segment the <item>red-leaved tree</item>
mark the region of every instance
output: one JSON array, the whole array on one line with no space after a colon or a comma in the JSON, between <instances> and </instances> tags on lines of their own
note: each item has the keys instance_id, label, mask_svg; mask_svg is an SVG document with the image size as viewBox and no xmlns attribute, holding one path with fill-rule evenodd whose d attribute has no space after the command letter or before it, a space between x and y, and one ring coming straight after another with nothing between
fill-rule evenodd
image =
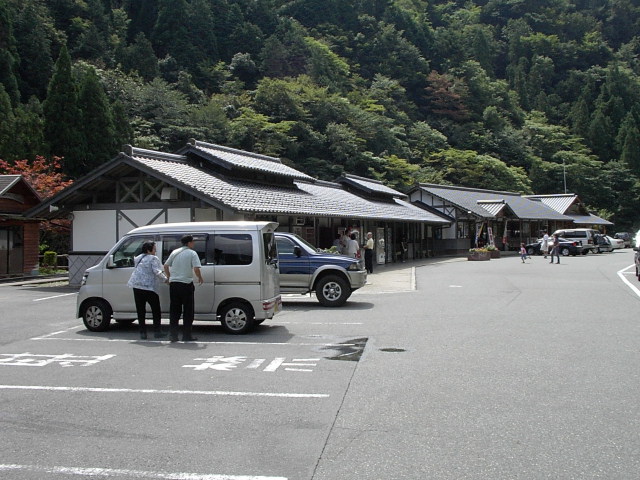
<instances>
[{"instance_id":1,"label":"red-leaved tree","mask_svg":"<svg viewBox=\"0 0 640 480\"><path fill-rule=\"evenodd\" d=\"M67 180L65 176L61 171L61 157L46 158L42 156L36 156L35 160L20 160L10 163L0 158L0 174L13 175L21 175L40 196L44 200L52 196L72 184L73 180ZM68 251L69 241L70 221L66 219L58 219L54 220L41 222L41 249L52 249L58 252Z\"/></svg>"}]
</instances>

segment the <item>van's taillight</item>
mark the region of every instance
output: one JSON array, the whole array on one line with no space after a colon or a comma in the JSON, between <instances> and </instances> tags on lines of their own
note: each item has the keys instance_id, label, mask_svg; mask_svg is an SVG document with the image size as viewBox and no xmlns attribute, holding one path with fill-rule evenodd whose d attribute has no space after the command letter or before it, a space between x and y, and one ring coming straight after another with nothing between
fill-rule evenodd
<instances>
[{"instance_id":1,"label":"van's taillight","mask_svg":"<svg viewBox=\"0 0 640 480\"><path fill-rule=\"evenodd\" d=\"M87 272L86 271L83 275L81 282L81 286L84 286L86 284L89 273Z\"/></svg>"},{"instance_id":2,"label":"van's taillight","mask_svg":"<svg viewBox=\"0 0 640 480\"><path fill-rule=\"evenodd\" d=\"M276 306L281 305L282 301L280 296L274 300L270 301L263 301L262 304L263 311L268 311L272 309Z\"/></svg>"}]
</instances>

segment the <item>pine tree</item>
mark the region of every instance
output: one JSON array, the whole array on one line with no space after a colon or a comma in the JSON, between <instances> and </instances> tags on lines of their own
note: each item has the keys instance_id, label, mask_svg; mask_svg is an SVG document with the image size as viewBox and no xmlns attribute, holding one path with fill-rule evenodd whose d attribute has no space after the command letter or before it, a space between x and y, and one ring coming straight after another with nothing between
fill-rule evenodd
<instances>
[{"instance_id":1,"label":"pine tree","mask_svg":"<svg viewBox=\"0 0 640 480\"><path fill-rule=\"evenodd\" d=\"M47 86L51 76L54 63L51 52L51 40L52 32L49 26L51 19L44 16L33 3L28 3L16 19L15 30L17 46L20 52L20 61L18 69L20 90L24 100L34 95L41 101L46 97Z\"/></svg>"},{"instance_id":2,"label":"pine tree","mask_svg":"<svg viewBox=\"0 0 640 480\"><path fill-rule=\"evenodd\" d=\"M4 86L5 93L9 96L11 103L15 106L19 101L19 94L18 85L15 74L17 66L17 52L15 48L15 39L13 35L13 27L7 4L4 0L0 0L0 85Z\"/></svg>"},{"instance_id":3,"label":"pine tree","mask_svg":"<svg viewBox=\"0 0 640 480\"><path fill-rule=\"evenodd\" d=\"M63 158L63 165L66 173L74 178L78 173L83 171L82 162L85 157L86 145L81 124L81 113L78 107L78 90L72 74L70 57L67 49L64 45L54 67L54 72L50 82L46 99L43 105L43 113L45 122L44 131L50 154Z\"/></svg>"},{"instance_id":4,"label":"pine tree","mask_svg":"<svg viewBox=\"0 0 640 480\"><path fill-rule=\"evenodd\" d=\"M82 123L81 127L88 148L82 161L81 168L72 173L77 176L86 174L111 159L117 151L117 144L111 108L105 92L94 69L90 68L84 76L80 89L78 103L81 113Z\"/></svg>"},{"instance_id":5,"label":"pine tree","mask_svg":"<svg viewBox=\"0 0 640 480\"><path fill-rule=\"evenodd\" d=\"M631 112L626 116L624 121L620 128L616 141L616 146L620 154L620 160L628 166L635 175L640 175L640 132L636 122Z\"/></svg>"},{"instance_id":6,"label":"pine tree","mask_svg":"<svg viewBox=\"0 0 640 480\"><path fill-rule=\"evenodd\" d=\"M15 124L15 120L10 98L1 82L0 84L0 119L3 119L0 122L0 159L11 159L12 142L13 140Z\"/></svg>"}]
</instances>

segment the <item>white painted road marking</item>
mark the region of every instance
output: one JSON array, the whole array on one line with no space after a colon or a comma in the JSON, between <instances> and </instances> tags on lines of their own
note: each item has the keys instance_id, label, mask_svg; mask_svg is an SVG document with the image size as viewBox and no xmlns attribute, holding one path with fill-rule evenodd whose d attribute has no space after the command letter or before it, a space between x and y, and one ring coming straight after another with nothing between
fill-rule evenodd
<instances>
[{"instance_id":1,"label":"white painted road marking","mask_svg":"<svg viewBox=\"0 0 640 480\"><path fill-rule=\"evenodd\" d=\"M635 264L627 267L617 272L618 275L622 280L625 283L636 293L636 295L640 297L640 290L633 284L624 276L629 274L632 272L625 272L631 268L635 268ZM635 272L633 272L635 279Z\"/></svg>"},{"instance_id":2,"label":"white painted road marking","mask_svg":"<svg viewBox=\"0 0 640 480\"><path fill-rule=\"evenodd\" d=\"M78 356L70 353L51 355L34 354L28 352L17 354L0 354L0 365L5 366L45 366L53 364L58 364L63 367L82 366L80 367L90 366L102 361L115 357L115 355L111 354L99 356Z\"/></svg>"},{"instance_id":3,"label":"white painted road marking","mask_svg":"<svg viewBox=\"0 0 640 480\"><path fill-rule=\"evenodd\" d=\"M69 467L55 466L50 467L34 465L4 464L0 464L0 471L27 471L47 473L57 473L69 475L76 475L88 477L117 477L140 478L172 480L287 480L286 477L243 475L203 474L199 474L183 472L179 473L168 473L122 469Z\"/></svg>"},{"instance_id":4,"label":"white painted road marking","mask_svg":"<svg viewBox=\"0 0 640 480\"><path fill-rule=\"evenodd\" d=\"M63 294L35 299L32 300L35 302L52 299L62 297L73 295L77 295L77 291L72 293Z\"/></svg>"},{"instance_id":5,"label":"white painted road marking","mask_svg":"<svg viewBox=\"0 0 640 480\"><path fill-rule=\"evenodd\" d=\"M328 398L329 394L280 393L262 392L213 391L181 390L134 389L120 388L71 387L53 386L24 385L0 385L0 390L32 390L49 391L72 392L116 393L166 394L183 395L238 396L249 397L265 397L288 398Z\"/></svg>"}]
</instances>

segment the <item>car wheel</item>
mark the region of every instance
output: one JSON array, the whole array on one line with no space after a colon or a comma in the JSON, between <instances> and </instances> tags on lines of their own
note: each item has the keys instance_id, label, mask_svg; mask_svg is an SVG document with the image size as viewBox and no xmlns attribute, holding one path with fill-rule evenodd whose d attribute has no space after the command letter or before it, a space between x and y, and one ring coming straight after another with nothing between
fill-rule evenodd
<instances>
[{"instance_id":1,"label":"car wheel","mask_svg":"<svg viewBox=\"0 0 640 480\"><path fill-rule=\"evenodd\" d=\"M536 254L535 249L533 247L529 247L527 250L527 254L530 256Z\"/></svg>"},{"instance_id":2,"label":"car wheel","mask_svg":"<svg viewBox=\"0 0 640 480\"><path fill-rule=\"evenodd\" d=\"M221 324L226 333L238 335L247 333L254 327L254 314L253 310L248 304L241 302L233 302L224 306L219 312Z\"/></svg>"},{"instance_id":3,"label":"car wheel","mask_svg":"<svg viewBox=\"0 0 640 480\"><path fill-rule=\"evenodd\" d=\"M565 256L569 256L570 252L569 248L567 247L562 247L560 251L561 255L567 257Z\"/></svg>"},{"instance_id":4,"label":"car wheel","mask_svg":"<svg viewBox=\"0 0 640 480\"><path fill-rule=\"evenodd\" d=\"M83 323L88 330L96 332L107 330L110 324L112 312L110 305L105 300L95 299L85 302L82 312Z\"/></svg>"},{"instance_id":5,"label":"car wheel","mask_svg":"<svg viewBox=\"0 0 640 480\"><path fill-rule=\"evenodd\" d=\"M337 275L327 275L319 280L316 286L316 295L318 300L323 306L332 307L338 307L344 305L351 293L350 289L345 280Z\"/></svg>"}]
</instances>

